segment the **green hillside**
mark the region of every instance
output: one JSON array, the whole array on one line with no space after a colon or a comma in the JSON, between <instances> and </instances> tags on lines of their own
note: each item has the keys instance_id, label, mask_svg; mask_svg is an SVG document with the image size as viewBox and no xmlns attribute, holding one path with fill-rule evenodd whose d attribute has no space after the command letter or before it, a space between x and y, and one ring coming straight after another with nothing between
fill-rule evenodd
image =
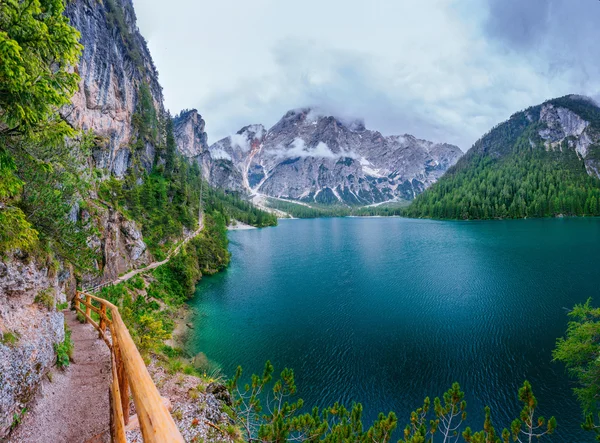
<instances>
[{"instance_id":1,"label":"green hillside","mask_svg":"<svg viewBox=\"0 0 600 443\"><path fill-rule=\"evenodd\" d=\"M562 215L600 215L600 180L586 169L593 170L600 155L600 109L591 101L583 97L567 96L544 103L513 115L509 120L497 126L475 143L471 150L434 185L418 197L403 213L410 217L450 219L473 219L547 217ZM585 157L576 151L575 146L578 142L578 136L567 135L547 148L540 132L552 130L540 115L545 104L570 111L589 123L581 137L586 137L593 142L588 148Z\"/></svg>"}]
</instances>

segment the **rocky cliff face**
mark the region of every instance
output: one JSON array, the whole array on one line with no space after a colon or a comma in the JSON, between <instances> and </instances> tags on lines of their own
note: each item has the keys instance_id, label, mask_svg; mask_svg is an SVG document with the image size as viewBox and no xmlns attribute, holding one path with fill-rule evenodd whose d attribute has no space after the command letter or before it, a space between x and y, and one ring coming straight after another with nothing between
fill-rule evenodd
<instances>
[{"instance_id":1,"label":"rocky cliff face","mask_svg":"<svg viewBox=\"0 0 600 443\"><path fill-rule=\"evenodd\" d=\"M195 108L191 110L185 110L173 118L173 130L179 152L186 157L195 159L201 167L204 177L210 176L211 160L208 143L208 137L205 131L205 122Z\"/></svg>"},{"instance_id":2,"label":"rocky cliff face","mask_svg":"<svg viewBox=\"0 0 600 443\"><path fill-rule=\"evenodd\" d=\"M183 155L189 158L198 156L208 151L207 134L205 131L205 122L195 108L191 110L185 110L173 118L174 132L175 137L178 143L178 148Z\"/></svg>"},{"instance_id":3,"label":"rocky cliff face","mask_svg":"<svg viewBox=\"0 0 600 443\"><path fill-rule=\"evenodd\" d=\"M540 107L539 122L545 126L537 132L542 139L547 150L562 149L564 142L570 148L575 150L584 163L588 174L600 178L600 158L598 154L600 150L600 129L597 121L595 126L590 115L582 112L583 116L578 114L576 108L568 109L562 102L547 102ZM575 103L579 102L595 108L600 113L600 108L592 101L583 97L572 96L568 99ZM534 118L530 112L529 119Z\"/></svg>"},{"instance_id":4,"label":"rocky cliff face","mask_svg":"<svg viewBox=\"0 0 600 443\"><path fill-rule=\"evenodd\" d=\"M84 46L82 57L76 69L81 78L79 90L73 98L72 105L62 109L61 114L75 129L92 130L101 142L94 148L92 158L84 159L85 163L104 170L106 174L122 178L133 166L132 142L137 134L132 118L138 106L141 84L148 88L157 115L164 113L162 92L157 73L145 41L137 29L132 0L77 0L68 3L66 14L81 34L81 42ZM55 362L54 345L64 340L63 315L55 306L73 297L76 283L71 269L65 264L48 263L26 254L17 253L0 261L0 438L6 434L13 420L13 414L18 413L32 397L42 377ZM83 196L89 203L86 209L74 208L70 216L73 221L81 219L92 224L98 233L88 241L100 252L101 260L97 265L101 275L84 277L79 285L86 286L111 280L128 270L148 263L153 260L142 238L140 227L115 209L97 200L95 195ZM145 140L143 148L135 154L143 168L149 170L156 163L157 147Z\"/></svg>"},{"instance_id":5,"label":"rocky cliff face","mask_svg":"<svg viewBox=\"0 0 600 443\"><path fill-rule=\"evenodd\" d=\"M267 131L262 125L247 126L234 135L219 141L210 147L212 163L210 176L212 185L276 197L323 203L338 203L362 205L397 199L411 200L434 182L451 166L455 164L462 154L458 147L447 144L440 144L418 139L410 135L396 136L384 136L379 132L366 129L361 121L342 121L332 116L323 115L311 109L301 109L288 112L277 124Z\"/></svg>"},{"instance_id":6,"label":"rocky cliff face","mask_svg":"<svg viewBox=\"0 0 600 443\"><path fill-rule=\"evenodd\" d=\"M112 281L129 270L139 268L152 262L153 258L143 240L140 227L133 221L128 219L116 209L97 203L88 209L81 211L80 217L84 220L89 221L97 227L98 233L89 239L90 245L100 252L101 262L97 264L99 275L92 275L82 276L82 286L86 288L95 286L108 281Z\"/></svg>"},{"instance_id":7,"label":"rocky cliff face","mask_svg":"<svg viewBox=\"0 0 600 443\"><path fill-rule=\"evenodd\" d=\"M93 132L102 141L94 148L91 164L118 178L123 178L133 165L132 143L137 134L133 120L140 98L140 87L147 86L157 115L164 115L163 96L156 69L145 40L138 30L132 0L78 0L69 2L65 13L81 35L80 41L84 48L77 70L81 78L78 92L74 95L71 105L63 110L64 117L75 128ZM90 240L102 254L102 262L97 265L102 272L100 278L84 278L84 283L89 284L112 280L126 270L149 263L152 259L143 241L140 228L113 208L97 204L92 215L85 210L81 215L84 219L91 217L101 234ZM156 162L157 148L151 141L145 140L141 152L136 153L142 167L149 171Z\"/></svg>"},{"instance_id":8,"label":"rocky cliff face","mask_svg":"<svg viewBox=\"0 0 600 443\"><path fill-rule=\"evenodd\" d=\"M77 129L93 130L95 134L103 138L104 142L94 150L94 158L95 166L107 169L119 178L123 177L130 165L131 157L130 141L134 134L132 118L137 106L139 89L142 83L148 85L156 108L159 113L164 112L162 89L158 81L158 75L145 41L137 28L135 12L131 0L79 0L68 3L66 14L81 34L81 42L84 48L77 70L81 78L79 90L72 99L72 106L66 108L63 113L68 122ZM151 167L156 147L147 143L143 157L146 167Z\"/></svg>"},{"instance_id":9,"label":"rocky cliff face","mask_svg":"<svg viewBox=\"0 0 600 443\"><path fill-rule=\"evenodd\" d=\"M0 437L6 434L10 428L15 413L20 413L23 408L32 398L39 383L47 370L55 361L54 344L64 341L64 315L56 311L55 306L74 294L75 283L72 271L68 268L62 269L53 269L47 266L37 264L33 257L16 254L0 262Z\"/></svg>"}]
</instances>

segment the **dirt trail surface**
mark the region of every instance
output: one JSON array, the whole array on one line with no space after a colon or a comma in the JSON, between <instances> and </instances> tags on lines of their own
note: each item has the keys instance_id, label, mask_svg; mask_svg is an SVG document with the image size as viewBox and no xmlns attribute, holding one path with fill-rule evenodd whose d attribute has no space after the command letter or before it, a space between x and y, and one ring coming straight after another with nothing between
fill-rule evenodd
<instances>
[{"instance_id":1,"label":"dirt trail surface","mask_svg":"<svg viewBox=\"0 0 600 443\"><path fill-rule=\"evenodd\" d=\"M65 371L53 370L52 382L44 381L40 388L36 398L28 407L28 411L22 422L6 441L10 443L77 443L81 442L98 443L110 441L109 433L110 411L108 392L111 380L111 362L110 351L104 342L98 338L98 334L91 325L78 322L73 311L64 311L66 323L72 331L72 339L74 343L73 362ZM189 235L174 248L163 261L150 263L147 267L130 271L109 284L117 284L128 280L137 275L165 264L183 248L190 240L198 235L205 226L201 216L198 229Z\"/></svg>"},{"instance_id":2,"label":"dirt trail surface","mask_svg":"<svg viewBox=\"0 0 600 443\"><path fill-rule=\"evenodd\" d=\"M98 334L90 324L80 324L73 312L65 311L65 321L71 330L74 344L73 361L65 371L55 369L52 374L52 382L45 380L41 386L36 399L29 405L28 411L20 425L8 439L7 443L57 443L61 442L70 443L87 442L92 440L97 443L110 440L99 436L109 430L109 386L111 381L110 352L105 343L98 339Z\"/></svg>"},{"instance_id":3,"label":"dirt trail surface","mask_svg":"<svg viewBox=\"0 0 600 443\"><path fill-rule=\"evenodd\" d=\"M198 229L189 235L174 248L167 256L164 260L158 262L154 262L143 268L135 269L125 274L113 281L101 285L87 291L93 293L105 286L112 285L116 285L132 278L135 276L153 269L168 263L170 259L178 254L182 247L184 247L189 241L197 236L204 229L204 220L202 215L199 221L199 225Z\"/></svg>"}]
</instances>

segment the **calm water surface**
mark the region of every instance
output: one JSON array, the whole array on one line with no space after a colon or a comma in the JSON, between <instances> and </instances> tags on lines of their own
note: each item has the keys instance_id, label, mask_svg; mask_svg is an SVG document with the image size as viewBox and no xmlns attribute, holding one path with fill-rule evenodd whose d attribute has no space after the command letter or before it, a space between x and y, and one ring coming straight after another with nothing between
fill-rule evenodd
<instances>
[{"instance_id":1,"label":"calm water surface","mask_svg":"<svg viewBox=\"0 0 600 443\"><path fill-rule=\"evenodd\" d=\"M556 338L565 334L567 309L593 296L600 304L600 219L566 219L477 222L445 222L381 218L377 219L336 218L329 219L281 221L277 228L230 232L231 268L200 283L192 304L196 311L195 326L187 346L192 353L203 352L230 376L240 364L247 374L261 371L267 358L272 361L278 373L284 366L295 369L298 390L307 405L327 406L337 401L350 405L354 400L364 403L366 421L370 423L380 411L396 411L403 429L411 411L420 406L425 396L439 396L457 380L465 390L469 414L468 424L481 429L484 405L490 405L497 428L507 427L520 411L516 391L526 378L532 383L543 415L558 417L559 429L552 442L592 442L594 437L580 430L581 413L562 365L550 361Z\"/></svg>"}]
</instances>

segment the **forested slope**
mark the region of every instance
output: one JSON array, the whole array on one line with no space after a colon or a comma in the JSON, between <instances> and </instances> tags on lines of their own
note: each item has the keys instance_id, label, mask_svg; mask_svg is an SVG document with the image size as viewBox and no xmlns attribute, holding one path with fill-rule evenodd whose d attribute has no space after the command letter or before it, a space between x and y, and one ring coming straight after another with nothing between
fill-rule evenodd
<instances>
[{"instance_id":1,"label":"forested slope","mask_svg":"<svg viewBox=\"0 0 600 443\"><path fill-rule=\"evenodd\" d=\"M185 256L175 261L169 272L162 270L154 275L158 289L146 296L135 293L130 319L144 319L143 323L127 323L132 328L141 328L140 337L151 325L168 332L172 311L188 295L203 272L214 272L226 265L229 259L224 225L231 216L262 226L276 224L275 218L234 197L208 189L197 165L177 153L170 114L165 111L157 71L138 27L131 0L79 0L71 3L62 0L0 1L0 438L4 437L33 396L40 381L57 359L55 350L69 345L62 311L77 288L110 281L133 268L141 268L160 257L189 231L196 231L202 204L207 230L186 248ZM169 307L159 314L160 297Z\"/></svg>"},{"instance_id":2,"label":"forested slope","mask_svg":"<svg viewBox=\"0 0 600 443\"><path fill-rule=\"evenodd\" d=\"M600 108L586 97L569 96L552 100L513 115L509 120L497 126L475 143L471 150L434 185L423 194L417 197L411 206L403 214L412 217L467 219L542 217L562 215L600 215L600 181L598 177L597 161L600 157Z\"/></svg>"}]
</instances>

